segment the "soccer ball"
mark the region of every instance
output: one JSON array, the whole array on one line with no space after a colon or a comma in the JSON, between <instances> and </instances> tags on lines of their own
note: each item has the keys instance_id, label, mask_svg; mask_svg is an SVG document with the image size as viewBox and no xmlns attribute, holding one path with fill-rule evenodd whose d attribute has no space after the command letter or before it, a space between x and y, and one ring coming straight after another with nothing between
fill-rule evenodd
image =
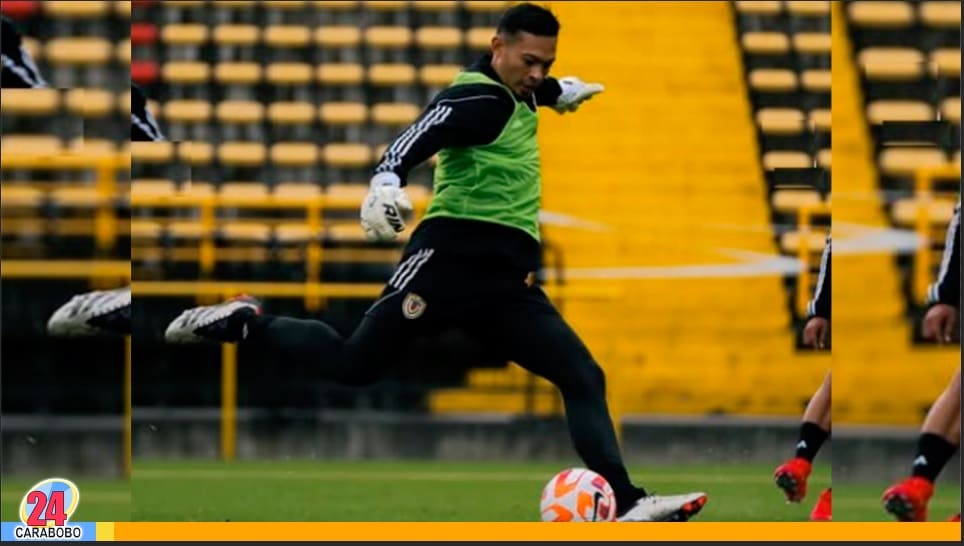
<instances>
[{"instance_id":1,"label":"soccer ball","mask_svg":"<svg viewBox=\"0 0 964 546\"><path fill-rule=\"evenodd\" d=\"M600 475L590 470L581 468L570 468L559 473L550 480L543 490L540 505L542 521L549 522L610 522L616 519L616 503L613 490L608 482Z\"/></svg>"}]
</instances>

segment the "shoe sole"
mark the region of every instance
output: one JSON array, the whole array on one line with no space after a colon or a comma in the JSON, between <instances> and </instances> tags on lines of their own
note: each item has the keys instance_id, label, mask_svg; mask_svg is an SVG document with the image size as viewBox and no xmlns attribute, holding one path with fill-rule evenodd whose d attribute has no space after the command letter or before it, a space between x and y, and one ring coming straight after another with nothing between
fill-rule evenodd
<instances>
[{"instance_id":1,"label":"shoe sole","mask_svg":"<svg viewBox=\"0 0 964 546\"><path fill-rule=\"evenodd\" d=\"M683 505L679 510L672 514L662 521L669 522L686 522L694 516L699 513L708 501L708 496L704 495Z\"/></svg>"},{"instance_id":2,"label":"shoe sole","mask_svg":"<svg viewBox=\"0 0 964 546\"><path fill-rule=\"evenodd\" d=\"M776 484L785 494L790 502L798 502L803 499L798 499L799 491L797 480L789 473L784 472L777 475L775 479Z\"/></svg>"},{"instance_id":3,"label":"shoe sole","mask_svg":"<svg viewBox=\"0 0 964 546\"><path fill-rule=\"evenodd\" d=\"M896 494L886 499L884 503L885 510L899 520L905 522L914 521L914 516L915 508L911 502L904 495Z\"/></svg>"}]
</instances>

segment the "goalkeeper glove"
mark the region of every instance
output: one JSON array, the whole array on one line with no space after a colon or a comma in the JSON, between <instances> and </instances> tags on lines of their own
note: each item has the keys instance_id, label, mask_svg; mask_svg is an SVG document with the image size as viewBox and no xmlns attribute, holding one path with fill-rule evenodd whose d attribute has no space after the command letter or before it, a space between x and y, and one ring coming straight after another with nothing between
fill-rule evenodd
<instances>
[{"instance_id":1,"label":"goalkeeper glove","mask_svg":"<svg viewBox=\"0 0 964 546\"><path fill-rule=\"evenodd\" d=\"M562 91L556 103L553 107L558 113L563 114L567 112L575 112L583 102L589 100L595 95L604 91L604 85L596 83L586 83L576 77L566 77L558 80Z\"/></svg>"},{"instance_id":2,"label":"goalkeeper glove","mask_svg":"<svg viewBox=\"0 0 964 546\"><path fill-rule=\"evenodd\" d=\"M371 241L390 241L395 239L397 235L405 229L403 214L412 210L412 205L407 195L400 185L400 179L396 174L389 172L377 173L371 180L370 189L363 201L360 214L362 227L367 239Z\"/></svg>"}]
</instances>

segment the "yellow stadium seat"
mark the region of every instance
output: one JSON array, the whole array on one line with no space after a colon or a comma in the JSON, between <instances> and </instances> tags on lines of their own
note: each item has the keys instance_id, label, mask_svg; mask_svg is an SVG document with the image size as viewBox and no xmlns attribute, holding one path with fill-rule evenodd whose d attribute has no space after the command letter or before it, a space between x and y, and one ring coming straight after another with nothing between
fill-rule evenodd
<instances>
[{"instance_id":1,"label":"yellow stadium seat","mask_svg":"<svg viewBox=\"0 0 964 546\"><path fill-rule=\"evenodd\" d=\"M492 0L488 1L484 0L463 0L461 3L468 12L487 13L494 13L501 12L508 8L509 3L505 1L498 1Z\"/></svg>"},{"instance_id":2,"label":"yellow stadium seat","mask_svg":"<svg viewBox=\"0 0 964 546\"><path fill-rule=\"evenodd\" d=\"M163 164L170 163L174 155L174 146L172 142L166 141L152 141L150 142L131 142L130 147L132 164L140 163Z\"/></svg>"},{"instance_id":3,"label":"yellow stadium seat","mask_svg":"<svg viewBox=\"0 0 964 546\"><path fill-rule=\"evenodd\" d=\"M340 183L331 183L326 186L325 190L325 194L330 197L345 200L350 200L355 199L360 203L368 191L368 186L364 184Z\"/></svg>"},{"instance_id":4,"label":"yellow stadium seat","mask_svg":"<svg viewBox=\"0 0 964 546\"><path fill-rule=\"evenodd\" d=\"M55 113L60 103L60 97L57 90L48 88L30 89L17 89L11 88L0 90L0 110L6 115L43 116Z\"/></svg>"},{"instance_id":5,"label":"yellow stadium seat","mask_svg":"<svg viewBox=\"0 0 964 546\"><path fill-rule=\"evenodd\" d=\"M930 65L932 73L941 77L945 77L960 78L961 70L961 49L943 48L931 52L930 59Z\"/></svg>"},{"instance_id":6,"label":"yellow stadium seat","mask_svg":"<svg viewBox=\"0 0 964 546\"><path fill-rule=\"evenodd\" d=\"M808 125L816 132L830 132L832 128L831 117L831 109L815 109L810 111L808 117Z\"/></svg>"},{"instance_id":7,"label":"yellow stadium seat","mask_svg":"<svg viewBox=\"0 0 964 546\"><path fill-rule=\"evenodd\" d=\"M218 194L225 197L238 198L265 199L268 195L268 189L266 185L261 183L243 182L227 182L220 185L218 189Z\"/></svg>"},{"instance_id":8,"label":"yellow stadium seat","mask_svg":"<svg viewBox=\"0 0 964 546\"><path fill-rule=\"evenodd\" d=\"M735 7L740 14L751 15L777 15L781 13L783 8L781 1L735 1Z\"/></svg>"},{"instance_id":9,"label":"yellow stadium seat","mask_svg":"<svg viewBox=\"0 0 964 546\"><path fill-rule=\"evenodd\" d=\"M117 43L115 47L115 57L119 63L127 65L131 64L131 43L130 38Z\"/></svg>"},{"instance_id":10,"label":"yellow stadium seat","mask_svg":"<svg viewBox=\"0 0 964 546\"><path fill-rule=\"evenodd\" d=\"M45 48L45 57L51 64L60 65L102 65L108 63L113 53L113 48L110 42L102 38L88 37L63 37L47 40Z\"/></svg>"},{"instance_id":11,"label":"yellow stadium seat","mask_svg":"<svg viewBox=\"0 0 964 546\"><path fill-rule=\"evenodd\" d=\"M821 198L817 191L809 189L780 189L773 192L771 201L775 210L781 212L790 212L795 211L803 207L809 207L821 204Z\"/></svg>"},{"instance_id":12,"label":"yellow stadium seat","mask_svg":"<svg viewBox=\"0 0 964 546\"><path fill-rule=\"evenodd\" d=\"M411 85L415 80L415 67L409 64L398 63L396 64L374 64L369 67L368 75L368 79L371 84L378 86Z\"/></svg>"},{"instance_id":13,"label":"yellow stadium seat","mask_svg":"<svg viewBox=\"0 0 964 546\"><path fill-rule=\"evenodd\" d=\"M408 9L408 1L402 0L366 0L362 2L362 6L366 9L376 11L399 11Z\"/></svg>"},{"instance_id":14,"label":"yellow stadium seat","mask_svg":"<svg viewBox=\"0 0 964 546\"><path fill-rule=\"evenodd\" d=\"M952 97L944 99L941 103L940 110L942 118L950 122L955 125L960 125L961 113L961 103L959 97Z\"/></svg>"},{"instance_id":15,"label":"yellow stadium seat","mask_svg":"<svg viewBox=\"0 0 964 546\"><path fill-rule=\"evenodd\" d=\"M362 243L366 242L365 235L360 225L353 223L338 222L326 225L326 234L327 238L335 242L344 243Z\"/></svg>"},{"instance_id":16,"label":"yellow stadium seat","mask_svg":"<svg viewBox=\"0 0 964 546\"><path fill-rule=\"evenodd\" d=\"M362 103L346 102L328 102L320 105L318 110L320 119L324 125L356 125L365 123L368 118L368 109L366 105Z\"/></svg>"},{"instance_id":17,"label":"yellow stadium seat","mask_svg":"<svg viewBox=\"0 0 964 546\"><path fill-rule=\"evenodd\" d=\"M203 225L195 221L177 221L167 224L167 232L170 237L176 240L191 241L201 239L207 235L207 230Z\"/></svg>"},{"instance_id":18,"label":"yellow stadium seat","mask_svg":"<svg viewBox=\"0 0 964 546\"><path fill-rule=\"evenodd\" d=\"M818 166L822 168L827 170L831 169L832 163L831 164L832 157L832 153L831 149L823 149L818 152L817 157L817 162Z\"/></svg>"},{"instance_id":19,"label":"yellow stadium seat","mask_svg":"<svg viewBox=\"0 0 964 546\"><path fill-rule=\"evenodd\" d=\"M131 112L131 93L129 90L125 90L125 91L118 95L117 98L116 108L119 113L129 116Z\"/></svg>"},{"instance_id":20,"label":"yellow stadium seat","mask_svg":"<svg viewBox=\"0 0 964 546\"><path fill-rule=\"evenodd\" d=\"M272 145L269 152L270 157L272 162L276 165L288 167L306 167L316 165L318 162L319 153L318 148L314 143L292 142L280 142Z\"/></svg>"},{"instance_id":21,"label":"yellow stadium seat","mask_svg":"<svg viewBox=\"0 0 964 546\"><path fill-rule=\"evenodd\" d=\"M181 142L178 147L178 156L181 161L193 166L205 165L210 164L213 158L213 145L207 142L188 141L186 142Z\"/></svg>"},{"instance_id":22,"label":"yellow stadium seat","mask_svg":"<svg viewBox=\"0 0 964 546\"><path fill-rule=\"evenodd\" d=\"M465 32L465 40L470 49L474 51L486 51L490 49L491 42L496 32L496 28L484 27L474 27Z\"/></svg>"},{"instance_id":23,"label":"yellow stadium seat","mask_svg":"<svg viewBox=\"0 0 964 546\"><path fill-rule=\"evenodd\" d=\"M771 170L785 168L808 168L812 166L812 158L807 154L802 152L790 151L771 151L764 154L762 159L765 170Z\"/></svg>"},{"instance_id":24,"label":"yellow stadium seat","mask_svg":"<svg viewBox=\"0 0 964 546\"><path fill-rule=\"evenodd\" d=\"M832 78L830 70L816 69L804 70L801 77L801 81L804 89L811 92L822 92L827 93L831 91L831 86Z\"/></svg>"},{"instance_id":25,"label":"yellow stadium seat","mask_svg":"<svg viewBox=\"0 0 964 546\"><path fill-rule=\"evenodd\" d=\"M356 47L360 45L362 36L361 31L358 27L348 26L322 26L315 29L314 36L315 43L323 47L337 48L340 47Z\"/></svg>"},{"instance_id":26,"label":"yellow stadium seat","mask_svg":"<svg viewBox=\"0 0 964 546\"><path fill-rule=\"evenodd\" d=\"M237 100L219 102L215 109L215 116L218 121L222 123L241 124L249 124L258 123L262 121L264 117L264 108L263 104L257 101Z\"/></svg>"},{"instance_id":27,"label":"yellow stadium seat","mask_svg":"<svg viewBox=\"0 0 964 546\"><path fill-rule=\"evenodd\" d=\"M316 75L319 83L330 85L360 85L364 79L364 69L361 64L351 63L326 63L318 66Z\"/></svg>"},{"instance_id":28,"label":"yellow stadium seat","mask_svg":"<svg viewBox=\"0 0 964 546\"><path fill-rule=\"evenodd\" d=\"M162 67L162 78L170 83L181 84L195 84L206 83L210 77L210 65L203 62L182 61L166 62Z\"/></svg>"},{"instance_id":29,"label":"yellow stadium seat","mask_svg":"<svg viewBox=\"0 0 964 546\"><path fill-rule=\"evenodd\" d=\"M191 180L193 181L184 182L178 190L178 195L185 197L206 197L214 195L213 187L209 183Z\"/></svg>"},{"instance_id":30,"label":"yellow stadium seat","mask_svg":"<svg viewBox=\"0 0 964 546\"><path fill-rule=\"evenodd\" d=\"M214 72L214 77L217 82L224 84L247 85L254 85L261 81L262 75L262 65L254 62L223 62L215 65Z\"/></svg>"},{"instance_id":31,"label":"yellow stadium seat","mask_svg":"<svg viewBox=\"0 0 964 546\"><path fill-rule=\"evenodd\" d=\"M358 8L359 2L355 0L314 0L313 3L314 7L319 10L342 11L350 11Z\"/></svg>"},{"instance_id":32,"label":"yellow stadium seat","mask_svg":"<svg viewBox=\"0 0 964 546\"><path fill-rule=\"evenodd\" d=\"M947 162L943 152L934 148L886 148L880 154L879 159L880 169L883 174L894 176L913 176L918 169L929 167L939 167Z\"/></svg>"},{"instance_id":33,"label":"yellow stadium seat","mask_svg":"<svg viewBox=\"0 0 964 546\"><path fill-rule=\"evenodd\" d=\"M58 153L64 148L59 138L49 135L15 135L4 135L0 142L0 148L4 154L45 155Z\"/></svg>"},{"instance_id":34,"label":"yellow stadium seat","mask_svg":"<svg viewBox=\"0 0 964 546\"><path fill-rule=\"evenodd\" d=\"M403 126L411 124L419 115L419 109L416 105L407 103L381 103L375 104L372 108L372 118L375 123L391 126Z\"/></svg>"},{"instance_id":35,"label":"yellow stadium seat","mask_svg":"<svg viewBox=\"0 0 964 546\"><path fill-rule=\"evenodd\" d=\"M783 135L798 134L804 131L804 115L802 111L791 108L763 108L758 111L756 115L756 121L764 134Z\"/></svg>"},{"instance_id":36,"label":"yellow stadium seat","mask_svg":"<svg viewBox=\"0 0 964 546\"><path fill-rule=\"evenodd\" d=\"M309 199L317 197L321 194L321 189L316 183L280 183L275 186L272 193L277 197L282 198L300 198Z\"/></svg>"},{"instance_id":37,"label":"yellow stadium seat","mask_svg":"<svg viewBox=\"0 0 964 546\"><path fill-rule=\"evenodd\" d=\"M70 141L66 149L68 153L82 155L105 155L113 153L117 150L117 145L114 141L106 139L95 139L82 137L78 137Z\"/></svg>"},{"instance_id":38,"label":"yellow stadium seat","mask_svg":"<svg viewBox=\"0 0 964 546\"><path fill-rule=\"evenodd\" d=\"M852 1L848 6L849 19L855 27L887 28L901 28L910 26L914 23L915 17L914 10L909 2L889 0L890 1Z\"/></svg>"},{"instance_id":39,"label":"yellow stadium seat","mask_svg":"<svg viewBox=\"0 0 964 546\"><path fill-rule=\"evenodd\" d=\"M172 100L164 104L163 109L163 117L171 122L190 123L201 123L210 120L212 111L211 102L204 100Z\"/></svg>"},{"instance_id":40,"label":"yellow stadium seat","mask_svg":"<svg viewBox=\"0 0 964 546\"><path fill-rule=\"evenodd\" d=\"M429 1L422 0L418 0L411 3L417 11L437 12L442 11L455 11L458 7L458 2L454 1L440 0L433 0Z\"/></svg>"},{"instance_id":41,"label":"yellow stadium seat","mask_svg":"<svg viewBox=\"0 0 964 546\"><path fill-rule=\"evenodd\" d=\"M175 185L173 181L168 179L134 179L131 183L131 195L158 197L169 196L175 194Z\"/></svg>"},{"instance_id":42,"label":"yellow stadium seat","mask_svg":"<svg viewBox=\"0 0 964 546\"><path fill-rule=\"evenodd\" d=\"M412 42L412 32L408 27L396 26L373 26L365 29L363 34L366 44L370 47L390 49L400 49L408 47Z\"/></svg>"},{"instance_id":43,"label":"yellow stadium seat","mask_svg":"<svg viewBox=\"0 0 964 546\"><path fill-rule=\"evenodd\" d=\"M59 186L52 189L50 193L50 197L52 202L57 205L66 207L87 208L92 208L100 204L101 198L100 194L96 188L91 186Z\"/></svg>"},{"instance_id":44,"label":"yellow stadium seat","mask_svg":"<svg viewBox=\"0 0 964 546\"><path fill-rule=\"evenodd\" d=\"M820 17L825 16L829 17L830 13L830 1L818 1L810 0L808 1L787 1L786 4L787 9L792 15L804 17Z\"/></svg>"},{"instance_id":45,"label":"yellow stadium seat","mask_svg":"<svg viewBox=\"0 0 964 546\"><path fill-rule=\"evenodd\" d=\"M458 28L452 27L420 27L415 34L415 42L419 47L427 49L453 49L461 46L463 41L463 34Z\"/></svg>"},{"instance_id":46,"label":"yellow stadium seat","mask_svg":"<svg viewBox=\"0 0 964 546\"><path fill-rule=\"evenodd\" d=\"M311 82L312 76L312 67L305 63L300 63L286 62L284 63L272 63L267 66L266 75L267 81L273 84L280 85L305 85Z\"/></svg>"},{"instance_id":47,"label":"yellow stadium seat","mask_svg":"<svg viewBox=\"0 0 964 546\"><path fill-rule=\"evenodd\" d=\"M51 18L78 19L98 19L106 16L110 8L109 2L99 0L47 0L42 3L45 14Z\"/></svg>"},{"instance_id":48,"label":"yellow stadium seat","mask_svg":"<svg viewBox=\"0 0 964 546\"><path fill-rule=\"evenodd\" d=\"M301 223L283 223L275 226L274 231L274 237L279 244L288 245L307 242L317 237L318 233L313 233L312 229L307 224Z\"/></svg>"},{"instance_id":49,"label":"yellow stadium seat","mask_svg":"<svg viewBox=\"0 0 964 546\"><path fill-rule=\"evenodd\" d=\"M923 74L924 62L924 54L918 50L911 48L885 47L862 49L858 55L858 63L870 80L911 80L919 78Z\"/></svg>"},{"instance_id":50,"label":"yellow stadium seat","mask_svg":"<svg viewBox=\"0 0 964 546\"><path fill-rule=\"evenodd\" d=\"M446 64L442 65L425 65L418 69L418 79L423 85L432 86L446 86L452 83L457 74L462 70L462 66L451 64Z\"/></svg>"},{"instance_id":51,"label":"yellow stadium seat","mask_svg":"<svg viewBox=\"0 0 964 546\"><path fill-rule=\"evenodd\" d=\"M167 24L162 27L161 36L162 42L171 45L183 45L198 46L206 42L208 39L209 26L201 24Z\"/></svg>"},{"instance_id":52,"label":"yellow stadium seat","mask_svg":"<svg viewBox=\"0 0 964 546\"><path fill-rule=\"evenodd\" d=\"M91 88L88 89L76 88L67 91L65 101L68 111L83 118L99 118L107 116L113 111L114 98L108 90Z\"/></svg>"},{"instance_id":53,"label":"yellow stadium seat","mask_svg":"<svg viewBox=\"0 0 964 546\"><path fill-rule=\"evenodd\" d=\"M801 53L812 54L822 54L829 55L831 52L831 35L827 33L800 32L795 34L792 39L793 48Z\"/></svg>"},{"instance_id":54,"label":"yellow stadium seat","mask_svg":"<svg viewBox=\"0 0 964 546\"><path fill-rule=\"evenodd\" d=\"M258 42L260 35L261 29L255 25L239 24L222 24L214 27L213 36L214 42L219 45L242 46L253 46Z\"/></svg>"},{"instance_id":55,"label":"yellow stadium seat","mask_svg":"<svg viewBox=\"0 0 964 546\"><path fill-rule=\"evenodd\" d=\"M741 35L741 42L744 49L747 53L754 54L784 54L788 52L790 47L790 40L786 34L779 32L747 32Z\"/></svg>"},{"instance_id":56,"label":"yellow stadium seat","mask_svg":"<svg viewBox=\"0 0 964 546\"><path fill-rule=\"evenodd\" d=\"M227 222L219 226L219 234L229 243L254 243L258 245L254 250L266 252L267 248L263 245L270 241L272 229L266 224L242 222Z\"/></svg>"},{"instance_id":57,"label":"yellow stadium seat","mask_svg":"<svg viewBox=\"0 0 964 546\"><path fill-rule=\"evenodd\" d=\"M220 145L217 150L217 157L223 164L231 166L242 166L251 167L263 165L266 158L266 152L263 144L256 142L225 142Z\"/></svg>"},{"instance_id":58,"label":"yellow stadium seat","mask_svg":"<svg viewBox=\"0 0 964 546\"><path fill-rule=\"evenodd\" d=\"M752 89L760 91L777 92L787 92L794 91L797 87L797 73L791 70L779 69L755 69L750 72L749 77L749 84Z\"/></svg>"},{"instance_id":59,"label":"yellow stadium seat","mask_svg":"<svg viewBox=\"0 0 964 546\"><path fill-rule=\"evenodd\" d=\"M201 7L205 4L205 0L164 0L163 4L165 8L169 7L180 8L194 8Z\"/></svg>"},{"instance_id":60,"label":"yellow stadium seat","mask_svg":"<svg viewBox=\"0 0 964 546\"><path fill-rule=\"evenodd\" d=\"M271 0L273 1L262 2L262 6L267 9L288 10L297 10L304 9L306 2L305 0Z\"/></svg>"},{"instance_id":61,"label":"yellow stadium seat","mask_svg":"<svg viewBox=\"0 0 964 546\"><path fill-rule=\"evenodd\" d=\"M918 10L920 19L925 25L936 28L959 29L961 21L961 1L924 1L920 2Z\"/></svg>"},{"instance_id":62,"label":"yellow stadium seat","mask_svg":"<svg viewBox=\"0 0 964 546\"><path fill-rule=\"evenodd\" d=\"M164 230L160 223L149 220L131 220L130 224L131 236L132 239L139 242L146 242L155 241L161 238Z\"/></svg>"},{"instance_id":63,"label":"yellow stadium seat","mask_svg":"<svg viewBox=\"0 0 964 546\"><path fill-rule=\"evenodd\" d=\"M866 113L869 124L880 124L886 121L928 121L936 119L933 108L928 104L920 101L906 100L878 100L867 105Z\"/></svg>"},{"instance_id":64,"label":"yellow stadium seat","mask_svg":"<svg viewBox=\"0 0 964 546\"><path fill-rule=\"evenodd\" d=\"M128 0L114 0L113 5L115 14L119 17L127 19L130 19L131 13L131 2Z\"/></svg>"},{"instance_id":65,"label":"yellow stadium seat","mask_svg":"<svg viewBox=\"0 0 964 546\"><path fill-rule=\"evenodd\" d=\"M308 46L311 40L311 33L307 26L295 25L271 25L266 28L264 32L264 41L268 46L277 48L292 47L304 47Z\"/></svg>"},{"instance_id":66,"label":"yellow stadium seat","mask_svg":"<svg viewBox=\"0 0 964 546\"><path fill-rule=\"evenodd\" d=\"M329 144L323 148L322 154L323 160L326 164L337 167L366 167L372 162L371 147L361 144Z\"/></svg>"},{"instance_id":67,"label":"yellow stadium seat","mask_svg":"<svg viewBox=\"0 0 964 546\"><path fill-rule=\"evenodd\" d=\"M891 215L897 224L904 226L913 226L917 224L918 220L918 216L922 208L926 207L928 217L933 224L941 225L945 225L949 223L953 215L956 203L955 201L943 199L935 199L930 201L929 206L926 206L923 201L915 197L898 199L893 205Z\"/></svg>"},{"instance_id":68,"label":"yellow stadium seat","mask_svg":"<svg viewBox=\"0 0 964 546\"><path fill-rule=\"evenodd\" d=\"M268 108L268 118L273 124L282 125L311 125L315 114L315 109L310 103L302 102L276 102L270 104Z\"/></svg>"},{"instance_id":69,"label":"yellow stadium seat","mask_svg":"<svg viewBox=\"0 0 964 546\"><path fill-rule=\"evenodd\" d=\"M39 206L44 200L44 193L39 189L33 186L4 184L0 186L0 207L5 209L10 208L34 208Z\"/></svg>"},{"instance_id":70,"label":"yellow stadium seat","mask_svg":"<svg viewBox=\"0 0 964 546\"><path fill-rule=\"evenodd\" d=\"M256 9L257 0L217 0L214 2L214 6L218 9L243 11Z\"/></svg>"},{"instance_id":71,"label":"yellow stadium seat","mask_svg":"<svg viewBox=\"0 0 964 546\"><path fill-rule=\"evenodd\" d=\"M806 234L798 231L793 231L782 234L780 241L781 249L787 253L797 253L803 244L807 249L814 253L822 251L826 243L826 233L815 231Z\"/></svg>"}]
</instances>

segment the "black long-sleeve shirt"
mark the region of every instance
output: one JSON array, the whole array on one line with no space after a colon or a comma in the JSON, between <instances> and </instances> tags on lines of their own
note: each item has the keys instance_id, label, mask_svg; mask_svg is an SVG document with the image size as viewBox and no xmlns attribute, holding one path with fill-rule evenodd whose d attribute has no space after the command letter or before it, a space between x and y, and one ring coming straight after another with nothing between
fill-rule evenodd
<instances>
[{"instance_id":1,"label":"black long-sleeve shirt","mask_svg":"<svg viewBox=\"0 0 964 546\"><path fill-rule=\"evenodd\" d=\"M960 309L960 239L961 229L960 225L961 205L959 201L947 230L945 242L945 247L941 264L936 281L929 288L929 303L933 304L942 303Z\"/></svg>"},{"instance_id":2,"label":"black long-sleeve shirt","mask_svg":"<svg viewBox=\"0 0 964 546\"><path fill-rule=\"evenodd\" d=\"M520 100L534 111L540 106L554 105L562 91L557 79L546 78L537 90L529 96L517 97L488 84L469 84L450 87L440 92L416 120L391 143L375 169L376 173L391 172L398 175L404 186L407 175L413 168L444 148L478 146L494 142L502 132ZM501 263L518 270L533 271L538 269L541 259L539 244L528 234L518 229L481 221L445 218L431 218L422 222L413 234L407 249L433 248L472 258L482 258L488 263ZM481 72L496 81L501 81L491 66L492 56L487 54L468 67L467 71Z\"/></svg>"},{"instance_id":3,"label":"black long-sleeve shirt","mask_svg":"<svg viewBox=\"0 0 964 546\"><path fill-rule=\"evenodd\" d=\"M130 137L131 141L161 141L165 139L158 126L156 121L147 107L147 101L145 96L141 89L132 83L131 86L131 133Z\"/></svg>"},{"instance_id":4,"label":"black long-sleeve shirt","mask_svg":"<svg viewBox=\"0 0 964 546\"><path fill-rule=\"evenodd\" d=\"M808 304L807 309L809 317L819 317L830 320L831 316L831 248L832 244L831 237L828 235L821 259L819 273L813 298Z\"/></svg>"},{"instance_id":5,"label":"black long-sleeve shirt","mask_svg":"<svg viewBox=\"0 0 964 546\"><path fill-rule=\"evenodd\" d=\"M0 88L44 88L48 86L33 60L23 47L21 34L11 20L6 17L0 17L0 41L2 41L2 54L0 58L2 62L2 71L0 71Z\"/></svg>"}]
</instances>

